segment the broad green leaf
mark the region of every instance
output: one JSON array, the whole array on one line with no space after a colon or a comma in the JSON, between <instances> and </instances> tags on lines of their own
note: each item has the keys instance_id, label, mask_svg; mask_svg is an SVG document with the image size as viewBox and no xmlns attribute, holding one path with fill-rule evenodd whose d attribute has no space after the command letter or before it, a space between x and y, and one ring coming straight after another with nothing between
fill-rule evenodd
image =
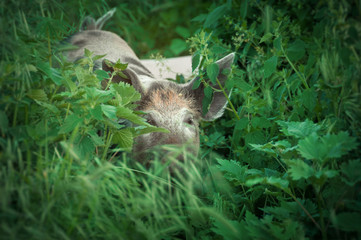
<instances>
[{"instance_id":1,"label":"broad green leaf","mask_svg":"<svg viewBox=\"0 0 361 240\"><path fill-rule=\"evenodd\" d=\"M214 63L211 64L206 67L207 75L213 84L216 84L217 82L216 80L218 76L219 72L219 68L218 64Z\"/></svg>"},{"instance_id":2,"label":"broad green leaf","mask_svg":"<svg viewBox=\"0 0 361 240\"><path fill-rule=\"evenodd\" d=\"M95 151L95 147L92 141L89 136L83 136L79 142L74 145L74 148L77 153L78 151L78 155L81 156L82 156L82 158L91 156L94 152Z\"/></svg>"},{"instance_id":3,"label":"broad green leaf","mask_svg":"<svg viewBox=\"0 0 361 240\"><path fill-rule=\"evenodd\" d=\"M91 139L92 141L95 146L102 146L104 145L104 141L103 140L94 130L91 130L86 133L91 137Z\"/></svg>"},{"instance_id":4,"label":"broad green leaf","mask_svg":"<svg viewBox=\"0 0 361 240\"><path fill-rule=\"evenodd\" d=\"M289 168L287 172L288 172L293 180L298 180L303 178L306 179L314 175L315 171L314 169L302 160L298 159L294 159L286 160L284 158L284 161L287 165Z\"/></svg>"},{"instance_id":5,"label":"broad green leaf","mask_svg":"<svg viewBox=\"0 0 361 240\"><path fill-rule=\"evenodd\" d=\"M114 106L108 105L103 105L105 104L101 105L101 107L103 114L107 117L112 120L116 120L117 118L117 114L116 116L117 110L118 109Z\"/></svg>"},{"instance_id":6,"label":"broad green leaf","mask_svg":"<svg viewBox=\"0 0 361 240\"><path fill-rule=\"evenodd\" d=\"M354 137L348 136L350 135L346 132L340 132L337 134L328 134L322 137L321 140L323 144L328 150L327 158L338 158L346 154L350 151L357 148L358 144L356 138Z\"/></svg>"},{"instance_id":7,"label":"broad green leaf","mask_svg":"<svg viewBox=\"0 0 361 240\"><path fill-rule=\"evenodd\" d=\"M273 56L270 58L266 61L265 60L264 67L264 77L267 78L271 76L276 70L278 58L277 56Z\"/></svg>"},{"instance_id":8,"label":"broad green leaf","mask_svg":"<svg viewBox=\"0 0 361 240\"><path fill-rule=\"evenodd\" d=\"M200 55L198 52L196 53L192 56L192 72L195 71L195 70L198 66L200 62Z\"/></svg>"},{"instance_id":9,"label":"broad green leaf","mask_svg":"<svg viewBox=\"0 0 361 240\"><path fill-rule=\"evenodd\" d=\"M282 51L282 37L280 36L276 38L273 42L274 48L279 51Z\"/></svg>"},{"instance_id":10,"label":"broad green leaf","mask_svg":"<svg viewBox=\"0 0 361 240\"><path fill-rule=\"evenodd\" d=\"M105 71L100 69L98 69L94 71L96 75L100 82L101 81L105 79L108 79L109 78L109 74Z\"/></svg>"},{"instance_id":11,"label":"broad green leaf","mask_svg":"<svg viewBox=\"0 0 361 240\"><path fill-rule=\"evenodd\" d=\"M227 8L226 4L225 4L216 8L210 13L208 15L204 24L204 27L207 28L211 27L214 24L222 17L223 17L226 12L227 12Z\"/></svg>"},{"instance_id":12,"label":"broad green leaf","mask_svg":"<svg viewBox=\"0 0 361 240\"><path fill-rule=\"evenodd\" d=\"M36 100L35 101L36 103L41 106L47 109L56 114L59 113L59 110L55 105L40 101Z\"/></svg>"},{"instance_id":13,"label":"broad green leaf","mask_svg":"<svg viewBox=\"0 0 361 240\"><path fill-rule=\"evenodd\" d=\"M94 52L91 51L86 48L84 48L84 55L87 57L91 57L92 56Z\"/></svg>"},{"instance_id":14,"label":"broad green leaf","mask_svg":"<svg viewBox=\"0 0 361 240\"><path fill-rule=\"evenodd\" d=\"M110 88L111 90L111 91L115 90L117 94L118 93L121 98L121 103L122 105L126 105L133 102L140 100L141 96L141 94L137 91L135 90L133 86L130 85L123 82L119 82L118 84L112 84Z\"/></svg>"},{"instance_id":15,"label":"broad green leaf","mask_svg":"<svg viewBox=\"0 0 361 240\"><path fill-rule=\"evenodd\" d=\"M61 127L59 131L59 133L68 133L74 130L79 124L83 122L83 119L77 115L75 114L71 114L65 119L64 123Z\"/></svg>"},{"instance_id":16,"label":"broad green leaf","mask_svg":"<svg viewBox=\"0 0 361 240\"><path fill-rule=\"evenodd\" d=\"M317 98L317 93L314 88L310 88L305 90L304 91L301 96L301 100L303 105L310 111L313 111L316 105L316 100L317 102L316 96Z\"/></svg>"},{"instance_id":17,"label":"broad green leaf","mask_svg":"<svg viewBox=\"0 0 361 240\"><path fill-rule=\"evenodd\" d=\"M192 90L194 90L198 88L200 86L201 82L202 82L200 77L198 77L194 82L192 88Z\"/></svg>"},{"instance_id":18,"label":"broad green leaf","mask_svg":"<svg viewBox=\"0 0 361 240\"><path fill-rule=\"evenodd\" d=\"M179 35L185 39L189 38L191 35L191 33L189 29L188 28L180 27L182 26L178 26L175 28L175 32L179 34Z\"/></svg>"},{"instance_id":19,"label":"broad green leaf","mask_svg":"<svg viewBox=\"0 0 361 240\"><path fill-rule=\"evenodd\" d=\"M266 42L273 37L273 34L269 32L267 33L261 38L260 43L265 42Z\"/></svg>"},{"instance_id":20,"label":"broad green leaf","mask_svg":"<svg viewBox=\"0 0 361 240\"><path fill-rule=\"evenodd\" d=\"M45 89L30 89L28 93L27 92L27 96L33 99L38 101L47 102L48 100L48 98L44 90Z\"/></svg>"},{"instance_id":21,"label":"broad green leaf","mask_svg":"<svg viewBox=\"0 0 361 240\"><path fill-rule=\"evenodd\" d=\"M219 165L217 167L222 171L225 173L225 178L231 181L233 180L237 180L241 182L245 182L246 178L245 177L245 173L248 167L249 166L241 166L240 163L233 160L216 159Z\"/></svg>"},{"instance_id":22,"label":"broad green leaf","mask_svg":"<svg viewBox=\"0 0 361 240\"><path fill-rule=\"evenodd\" d=\"M306 137L315 132L319 131L321 127L318 125L307 119L303 122L294 122L276 121L281 127L281 131L287 136L292 136L298 138L302 138Z\"/></svg>"},{"instance_id":23,"label":"broad green leaf","mask_svg":"<svg viewBox=\"0 0 361 240\"><path fill-rule=\"evenodd\" d=\"M49 62L41 62L37 63L37 68L48 76L56 85L60 86L62 82L62 77L59 70L55 68L50 67Z\"/></svg>"},{"instance_id":24,"label":"broad green leaf","mask_svg":"<svg viewBox=\"0 0 361 240\"><path fill-rule=\"evenodd\" d=\"M117 144L118 144L120 148L123 148L129 150L132 148L133 144L133 135L130 129L122 129L115 132L112 139L112 143Z\"/></svg>"},{"instance_id":25,"label":"broad green leaf","mask_svg":"<svg viewBox=\"0 0 361 240\"><path fill-rule=\"evenodd\" d=\"M342 212L337 215L336 218L338 228L344 231L349 232L356 232L356 231L360 233L361 231L360 224L361 226L361 214L357 212Z\"/></svg>"},{"instance_id":26,"label":"broad green leaf","mask_svg":"<svg viewBox=\"0 0 361 240\"><path fill-rule=\"evenodd\" d=\"M322 161L326 158L328 150L322 143L320 140L318 135L314 132L312 134L305 138L299 141L298 146L298 152L305 158L310 160L314 160L316 159Z\"/></svg>"},{"instance_id":27,"label":"broad green leaf","mask_svg":"<svg viewBox=\"0 0 361 240\"><path fill-rule=\"evenodd\" d=\"M177 39L173 39L170 46L170 50L176 55L178 55L187 49L187 44L184 40L176 38Z\"/></svg>"},{"instance_id":28,"label":"broad green leaf","mask_svg":"<svg viewBox=\"0 0 361 240\"><path fill-rule=\"evenodd\" d=\"M90 108L89 111L92 117L95 119L100 121L103 120L103 114L102 116L103 111L102 110L101 105L97 105L93 108Z\"/></svg>"},{"instance_id":29,"label":"broad green leaf","mask_svg":"<svg viewBox=\"0 0 361 240\"><path fill-rule=\"evenodd\" d=\"M126 119L136 124L141 125L146 125L146 123L144 119L138 115L134 113L133 112L133 111L125 107L118 107L116 111L116 114L117 118L122 119Z\"/></svg>"},{"instance_id":30,"label":"broad green leaf","mask_svg":"<svg viewBox=\"0 0 361 240\"><path fill-rule=\"evenodd\" d=\"M292 62L300 60L305 54L305 44L302 40L298 39L289 45L289 46L286 51L286 53L288 57Z\"/></svg>"},{"instance_id":31,"label":"broad green leaf","mask_svg":"<svg viewBox=\"0 0 361 240\"><path fill-rule=\"evenodd\" d=\"M244 92L247 92L253 89L253 87L248 83L242 79L237 77L235 77L234 80L235 80L234 85L238 88Z\"/></svg>"},{"instance_id":32,"label":"broad green leaf","mask_svg":"<svg viewBox=\"0 0 361 240\"><path fill-rule=\"evenodd\" d=\"M154 132L158 132L169 133L169 130L163 128L151 126L137 126L139 127L135 127L135 132L134 137L136 137L140 135Z\"/></svg>"},{"instance_id":33,"label":"broad green leaf","mask_svg":"<svg viewBox=\"0 0 361 240\"><path fill-rule=\"evenodd\" d=\"M253 131L244 136L244 137L246 144L264 144L266 141L263 131L257 130L258 131Z\"/></svg>"},{"instance_id":34,"label":"broad green leaf","mask_svg":"<svg viewBox=\"0 0 361 240\"><path fill-rule=\"evenodd\" d=\"M205 95L202 101L202 112L203 116L206 115L209 109L210 105L212 101L213 93L213 89L209 86L208 86L204 88L204 93Z\"/></svg>"},{"instance_id":35,"label":"broad green leaf","mask_svg":"<svg viewBox=\"0 0 361 240\"><path fill-rule=\"evenodd\" d=\"M361 161L359 160L352 160L350 161L342 164L341 167L342 176L341 178L343 182L350 186L356 186L354 185L361 181Z\"/></svg>"}]
</instances>

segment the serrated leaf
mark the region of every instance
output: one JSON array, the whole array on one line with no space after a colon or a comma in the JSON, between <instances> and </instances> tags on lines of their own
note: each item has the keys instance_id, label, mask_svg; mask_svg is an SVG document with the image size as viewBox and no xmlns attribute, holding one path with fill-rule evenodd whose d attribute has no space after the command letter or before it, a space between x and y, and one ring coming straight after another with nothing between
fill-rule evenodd
<instances>
[{"instance_id":1,"label":"serrated leaf","mask_svg":"<svg viewBox=\"0 0 361 240\"><path fill-rule=\"evenodd\" d=\"M135 127L135 132L134 137L136 137L140 135L154 132L158 132L169 133L169 130L162 128L151 126L138 126L140 127Z\"/></svg>"},{"instance_id":2,"label":"serrated leaf","mask_svg":"<svg viewBox=\"0 0 361 240\"><path fill-rule=\"evenodd\" d=\"M37 63L37 68L48 76L56 85L60 86L62 82L62 77L59 70L55 68L50 67L49 62L41 62Z\"/></svg>"},{"instance_id":3,"label":"serrated leaf","mask_svg":"<svg viewBox=\"0 0 361 240\"><path fill-rule=\"evenodd\" d=\"M302 40L298 39L297 39L292 43L290 44L286 51L286 53L288 57L292 62L300 60L305 54L305 44Z\"/></svg>"},{"instance_id":4,"label":"serrated leaf","mask_svg":"<svg viewBox=\"0 0 361 240\"><path fill-rule=\"evenodd\" d=\"M278 37L273 41L273 45L276 50L281 51L282 49L282 37L280 36Z\"/></svg>"},{"instance_id":5,"label":"serrated leaf","mask_svg":"<svg viewBox=\"0 0 361 240\"><path fill-rule=\"evenodd\" d=\"M91 139L87 136L83 136L79 142L74 145L74 149L78 154L80 156L83 158L87 156L88 156L92 155L95 150L95 147Z\"/></svg>"},{"instance_id":6,"label":"serrated leaf","mask_svg":"<svg viewBox=\"0 0 361 240\"><path fill-rule=\"evenodd\" d=\"M34 100L37 104L47 109L56 114L59 113L59 110L55 105L40 101L36 100Z\"/></svg>"},{"instance_id":7,"label":"serrated leaf","mask_svg":"<svg viewBox=\"0 0 361 240\"><path fill-rule=\"evenodd\" d=\"M217 166L219 169L225 173L225 177L226 179L231 181L233 180L237 180L241 182L244 182L245 180L245 173L248 167L246 166L241 166L240 163L233 160L216 159L219 165Z\"/></svg>"},{"instance_id":8,"label":"serrated leaf","mask_svg":"<svg viewBox=\"0 0 361 240\"><path fill-rule=\"evenodd\" d=\"M116 120L117 118L117 114L116 116L117 110L118 109L114 106L108 105L103 105L105 104L101 105L101 109L104 115L110 119L112 120Z\"/></svg>"},{"instance_id":9,"label":"serrated leaf","mask_svg":"<svg viewBox=\"0 0 361 240\"><path fill-rule=\"evenodd\" d=\"M91 51L86 48L84 48L84 56L89 57L91 57L92 56L94 52Z\"/></svg>"},{"instance_id":10,"label":"serrated leaf","mask_svg":"<svg viewBox=\"0 0 361 240\"><path fill-rule=\"evenodd\" d=\"M202 101L202 113L204 117L207 113L209 109L211 102L212 102L213 90L210 86L208 86L204 88L204 97Z\"/></svg>"},{"instance_id":11,"label":"serrated leaf","mask_svg":"<svg viewBox=\"0 0 361 240\"><path fill-rule=\"evenodd\" d=\"M361 214L356 212L341 212L343 213L339 213L336 218L337 220L337 224L338 228L344 231L349 232L358 231L356 232L361 232L361 227L360 229L361 221Z\"/></svg>"},{"instance_id":12,"label":"serrated leaf","mask_svg":"<svg viewBox=\"0 0 361 240\"><path fill-rule=\"evenodd\" d=\"M259 130L255 131L253 131L244 136L244 137L246 144L263 144L267 141L265 141L265 137L263 132Z\"/></svg>"},{"instance_id":13,"label":"serrated leaf","mask_svg":"<svg viewBox=\"0 0 361 240\"><path fill-rule=\"evenodd\" d=\"M125 107L118 107L116 113L117 118L122 119L126 119L136 124L141 125L146 125L146 123L143 118L137 115L131 110Z\"/></svg>"},{"instance_id":14,"label":"serrated leaf","mask_svg":"<svg viewBox=\"0 0 361 240\"><path fill-rule=\"evenodd\" d=\"M293 180L297 180L302 179L302 178L307 179L314 175L315 171L314 169L302 160L298 159L294 159L288 160L284 159L284 161L287 165L289 168L287 172L288 172Z\"/></svg>"},{"instance_id":15,"label":"serrated leaf","mask_svg":"<svg viewBox=\"0 0 361 240\"><path fill-rule=\"evenodd\" d=\"M219 68L218 64L214 63L211 64L206 67L207 75L213 84L215 84L218 82L216 81L219 73Z\"/></svg>"},{"instance_id":16,"label":"serrated leaf","mask_svg":"<svg viewBox=\"0 0 361 240\"><path fill-rule=\"evenodd\" d=\"M276 70L278 59L278 57L277 56L273 56L270 58L266 61L265 60L264 67L264 77L267 78L271 76Z\"/></svg>"},{"instance_id":17,"label":"serrated leaf","mask_svg":"<svg viewBox=\"0 0 361 240\"><path fill-rule=\"evenodd\" d=\"M74 130L79 124L83 122L83 119L77 115L76 114L72 114L65 119L64 123L61 127L59 131L59 133L68 133Z\"/></svg>"},{"instance_id":18,"label":"serrated leaf","mask_svg":"<svg viewBox=\"0 0 361 240\"><path fill-rule=\"evenodd\" d=\"M102 109L100 105L96 105L94 108L90 108L89 111L92 117L95 119L100 121L103 120Z\"/></svg>"},{"instance_id":19,"label":"serrated leaf","mask_svg":"<svg viewBox=\"0 0 361 240\"><path fill-rule=\"evenodd\" d=\"M199 53L195 53L192 57L192 72L195 71L195 70L198 66L200 62L200 55Z\"/></svg>"},{"instance_id":20,"label":"serrated leaf","mask_svg":"<svg viewBox=\"0 0 361 240\"><path fill-rule=\"evenodd\" d=\"M130 129L122 129L115 132L112 139L112 143L117 144L118 144L120 148L123 148L129 150L132 148L133 144L133 135Z\"/></svg>"},{"instance_id":21,"label":"serrated leaf","mask_svg":"<svg viewBox=\"0 0 361 240\"><path fill-rule=\"evenodd\" d=\"M96 55L92 58L93 60L94 61L98 60L106 56L106 54L102 55Z\"/></svg>"},{"instance_id":22,"label":"serrated leaf","mask_svg":"<svg viewBox=\"0 0 361 240\"><path fill-rule=\"evenodd\" d=\"M322 142L320 140L318 135L314 132L312 134L303 139L299 141L298 146L298 152L305 158L311 160L317 159L318 160L324 160L327 155L327 153L328 149L322 146Z\"/></svg>"},{"instance_id":23,"label":"serrated leaf","mask_svg":"<svg viewBox=\"0 0 361 240\"><path fill-rule=\"evenodd\" d=\"M170 46L170 50L176 55L178 55L187 49L187 44L184 40L176 38L177 39L173 39Z\"/></svg>"},{"instance_id":24,"label":"serrated leaf","mask_svg":"<svg viewBox=\"0 0 361 240\"><path fill-rule=\"evenodd\" d=\"M123 82L119 82L121 83L111 85L110 90L113 91L113 89L118 93L121 98L121 105L125 105L124 106L130 103L140 100L141 96L141 94L137 91L136 91L134 87L130 85Z\"/></svg>"},{"instance_id":25,"label":"serrated leaf","mask_svg":"<svg viewBox=\"0 0 361 240\"><path fill-rule=\"evenodd\" d=\"M298 138L302 138L306 137L315 132L319 131L321 127L318 125L307 119L303 122L294 122L276 121L281 127L281 131L287 136L292 136Z\"/></svg>"},{"instance_id":26,"label":"serrated leaf","mask_svg":"<svg viewBox=\"0 0 361 240\"><path fill-rule=\"evenodd\" d=\"M341 178L343 182L350 186L356 186L354 185L361 181L361 161L359 160L352 160L350 161L342 164L341 167L341 171L343 175Z\"/></svg>"},{"instance_id":27,"label":"serrated leaf","mask_svg":"<svg viewBox=\"0 0 361 240\"><path fill-rule=\"evenodd\" d=\"M102 146L104 145L104 141L103 140L94 130L91 130L86 133L91 137L91 139L92 141L95 146Z\"/></svg>"},{"instance_id":28,"label":"serrated leaf","mask_svg":"<svg viewBox=\"0 0 361 240\"><path fill-rule=\"evenodd\" d=\"M208 15L204 24L204 27L207 28L211 27L214 23L215 24L218 20L219 19L224 16L224 15L227 11L227 6L225 4L216 8L210 13Z\"/></svg>"},{"instance_id":29,"label":"serrated leaf","mask_svg":"<svg viewBox=\"0 0 361 240\"><path fill-rule=\"evenodd\" d=\"M48 98L44 90L45 89L30 89L28 93L27 92L27 96L35 100L41 101L43 102L47 102L48 100Z\"/></svg>"},{"instance_id":30,"label":"serrated leaf","mask_svg":"<svg viewBox=\"0 0 361 240\"><path fill-rule=\"evenodd\" d=\"M105 71L101 69L98 69L94 71L96 75L99 80L100 81L104 81L102 80L107 79L109 78L109 74Z\"/></svg>"},{"instance_id":31,"label":"serrated leaf","mask_svg":"<svg viewBox=\"0 0 361 240\"><path fill-rule=\"evenodd\" d=\"M316 100L317 94L315 90L316 89L310 88L303 91L301 98L302 103L305 107L307 109L310 111L313 111L316 105Z\"/></svg>"},{"instance_id":32,"label":"serrated leaf","mask_svg":"<svg viewBox=\"0 0 361 240\"><path fill-rule=\"evenodd\" d=\"M260 43L265 42L266 42L273 37L273 34L269 32L267 33L261 38Z\"/></svg>"}]
</instances>

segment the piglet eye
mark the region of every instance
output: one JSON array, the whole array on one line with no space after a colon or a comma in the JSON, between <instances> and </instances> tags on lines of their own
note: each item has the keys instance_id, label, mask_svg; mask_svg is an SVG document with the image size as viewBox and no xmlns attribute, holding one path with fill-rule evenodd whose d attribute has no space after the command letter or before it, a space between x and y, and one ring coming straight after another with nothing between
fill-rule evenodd
<instances>
[{"instance_id":1,"label":"piglet eye","mask_svg":"<svg viewBox=\"0 0 361 240\"><path fill-rule=\"evenodd\" d=\"M156 122L151 118L147 118L147 123L151 125L156 126Z\"/></svg>"},{"instance_id":2,"label":"piglet eye","mask_svg":"<svg viewBox=\"0 0 361 240\"><path fill-rule=\"evenodd\" d=\"M187 118L185 122L190 125L194 125L194 122L193 117L188 117L190 118Z\"/></svg>"}]
</instances>

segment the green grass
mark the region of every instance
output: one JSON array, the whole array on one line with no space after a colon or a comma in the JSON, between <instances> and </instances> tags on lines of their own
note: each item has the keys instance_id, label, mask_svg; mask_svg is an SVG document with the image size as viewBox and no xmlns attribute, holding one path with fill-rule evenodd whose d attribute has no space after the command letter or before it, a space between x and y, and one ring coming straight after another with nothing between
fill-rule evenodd
<instances>
[{"instance_id":1,"label":"green grass","mask_svg":"<svg viewBox=\"0 0 361 240\"><path fill-rule=\"evenodd\" d=\"M60 3L56 1L4 1L0 3L0 57L0 239L273 239L359 239L361 219L360 193L361 79L361 48L359 42L361 34L361 6L359 1L283 1L247 1L155 1L103 2L85 1ZM140 134L160 130L149 125L136 113L134 102L141 96L132 88L123 84L112 84L109 91L101 91L100 82L106 76L104 70L93 71L92 63L96 57L89 53L80 64L69 63L60 55L66 38L77 32L82 19L88 14L96 18L115 6L118 10L104 28L117 33L130 43L135 52L144 58L160 54L166 57L171 57L193 53L195 58L202 57L200 75L202 83L210 87L206 69L218 59L231 52L236 52L236 62L224 88L232 91L228 107L223 117L215 122L203 122L201 128L201 152L197 159L189 155L179 171L168 172L174 158L165 163L160 161L159 151L153 150L154 163L148 166L135 162L129 154L134 138ZM139 125L120 128L114 121L121 117ZM173 149L175 155L185 149Z\"/></svg>"}]
</instances>

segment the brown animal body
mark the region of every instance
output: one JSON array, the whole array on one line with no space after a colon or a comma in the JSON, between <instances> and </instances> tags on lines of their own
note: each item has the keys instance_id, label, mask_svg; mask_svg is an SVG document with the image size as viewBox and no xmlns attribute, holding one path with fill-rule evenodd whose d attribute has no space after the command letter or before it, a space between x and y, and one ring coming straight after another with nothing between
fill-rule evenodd
<instances>
[{"instance_id":1,"label":"brown animal body","mask_svg":"<svg viewBox=\"0 0 361 240\"><path fill-rule=\"evenodd\" d=\"M134 52L122 38L111 32L100 30L105 21L111 17L114 11L110 11L97 21L90 18L86 19L87 30L81 31L70 38L70 43L78 47L78 49L67 52L67 57L72 61L82 58L84 53L85 48L91 51L96 55L106 55L104 58L97 60L96 65L101 66L106 71L113 71L104 61L105 59L114 62L119 60L123 63L128 63L128 67L123 72L129 79L123 79L119 77L114 81L125 81L132 85L135 89L141 93L141 98L138 109L147 113L145 117L150 124L167 129L170 133L161 133L157 132L145 134L137 137L133 150L138 156L142 156L143 152L157 145L172 144L183 145L188 144L186 148L196 156L199 149L199 121L204 120L209 121L218 118L222 115L227 104L227 100L223 92L215 92L207 114L202 115L202 101L204 97L204 88L202 84L196 89L192 89L195 79L183 84L178 84L169 80L157 79L153 76L152 71L148 70L141 62ZM223 84L226 80L227 76L221 73L225 69L230 69L234 57L233 53L217 61L219 68L218 80Z\"/></svg>"}]
</instances>

